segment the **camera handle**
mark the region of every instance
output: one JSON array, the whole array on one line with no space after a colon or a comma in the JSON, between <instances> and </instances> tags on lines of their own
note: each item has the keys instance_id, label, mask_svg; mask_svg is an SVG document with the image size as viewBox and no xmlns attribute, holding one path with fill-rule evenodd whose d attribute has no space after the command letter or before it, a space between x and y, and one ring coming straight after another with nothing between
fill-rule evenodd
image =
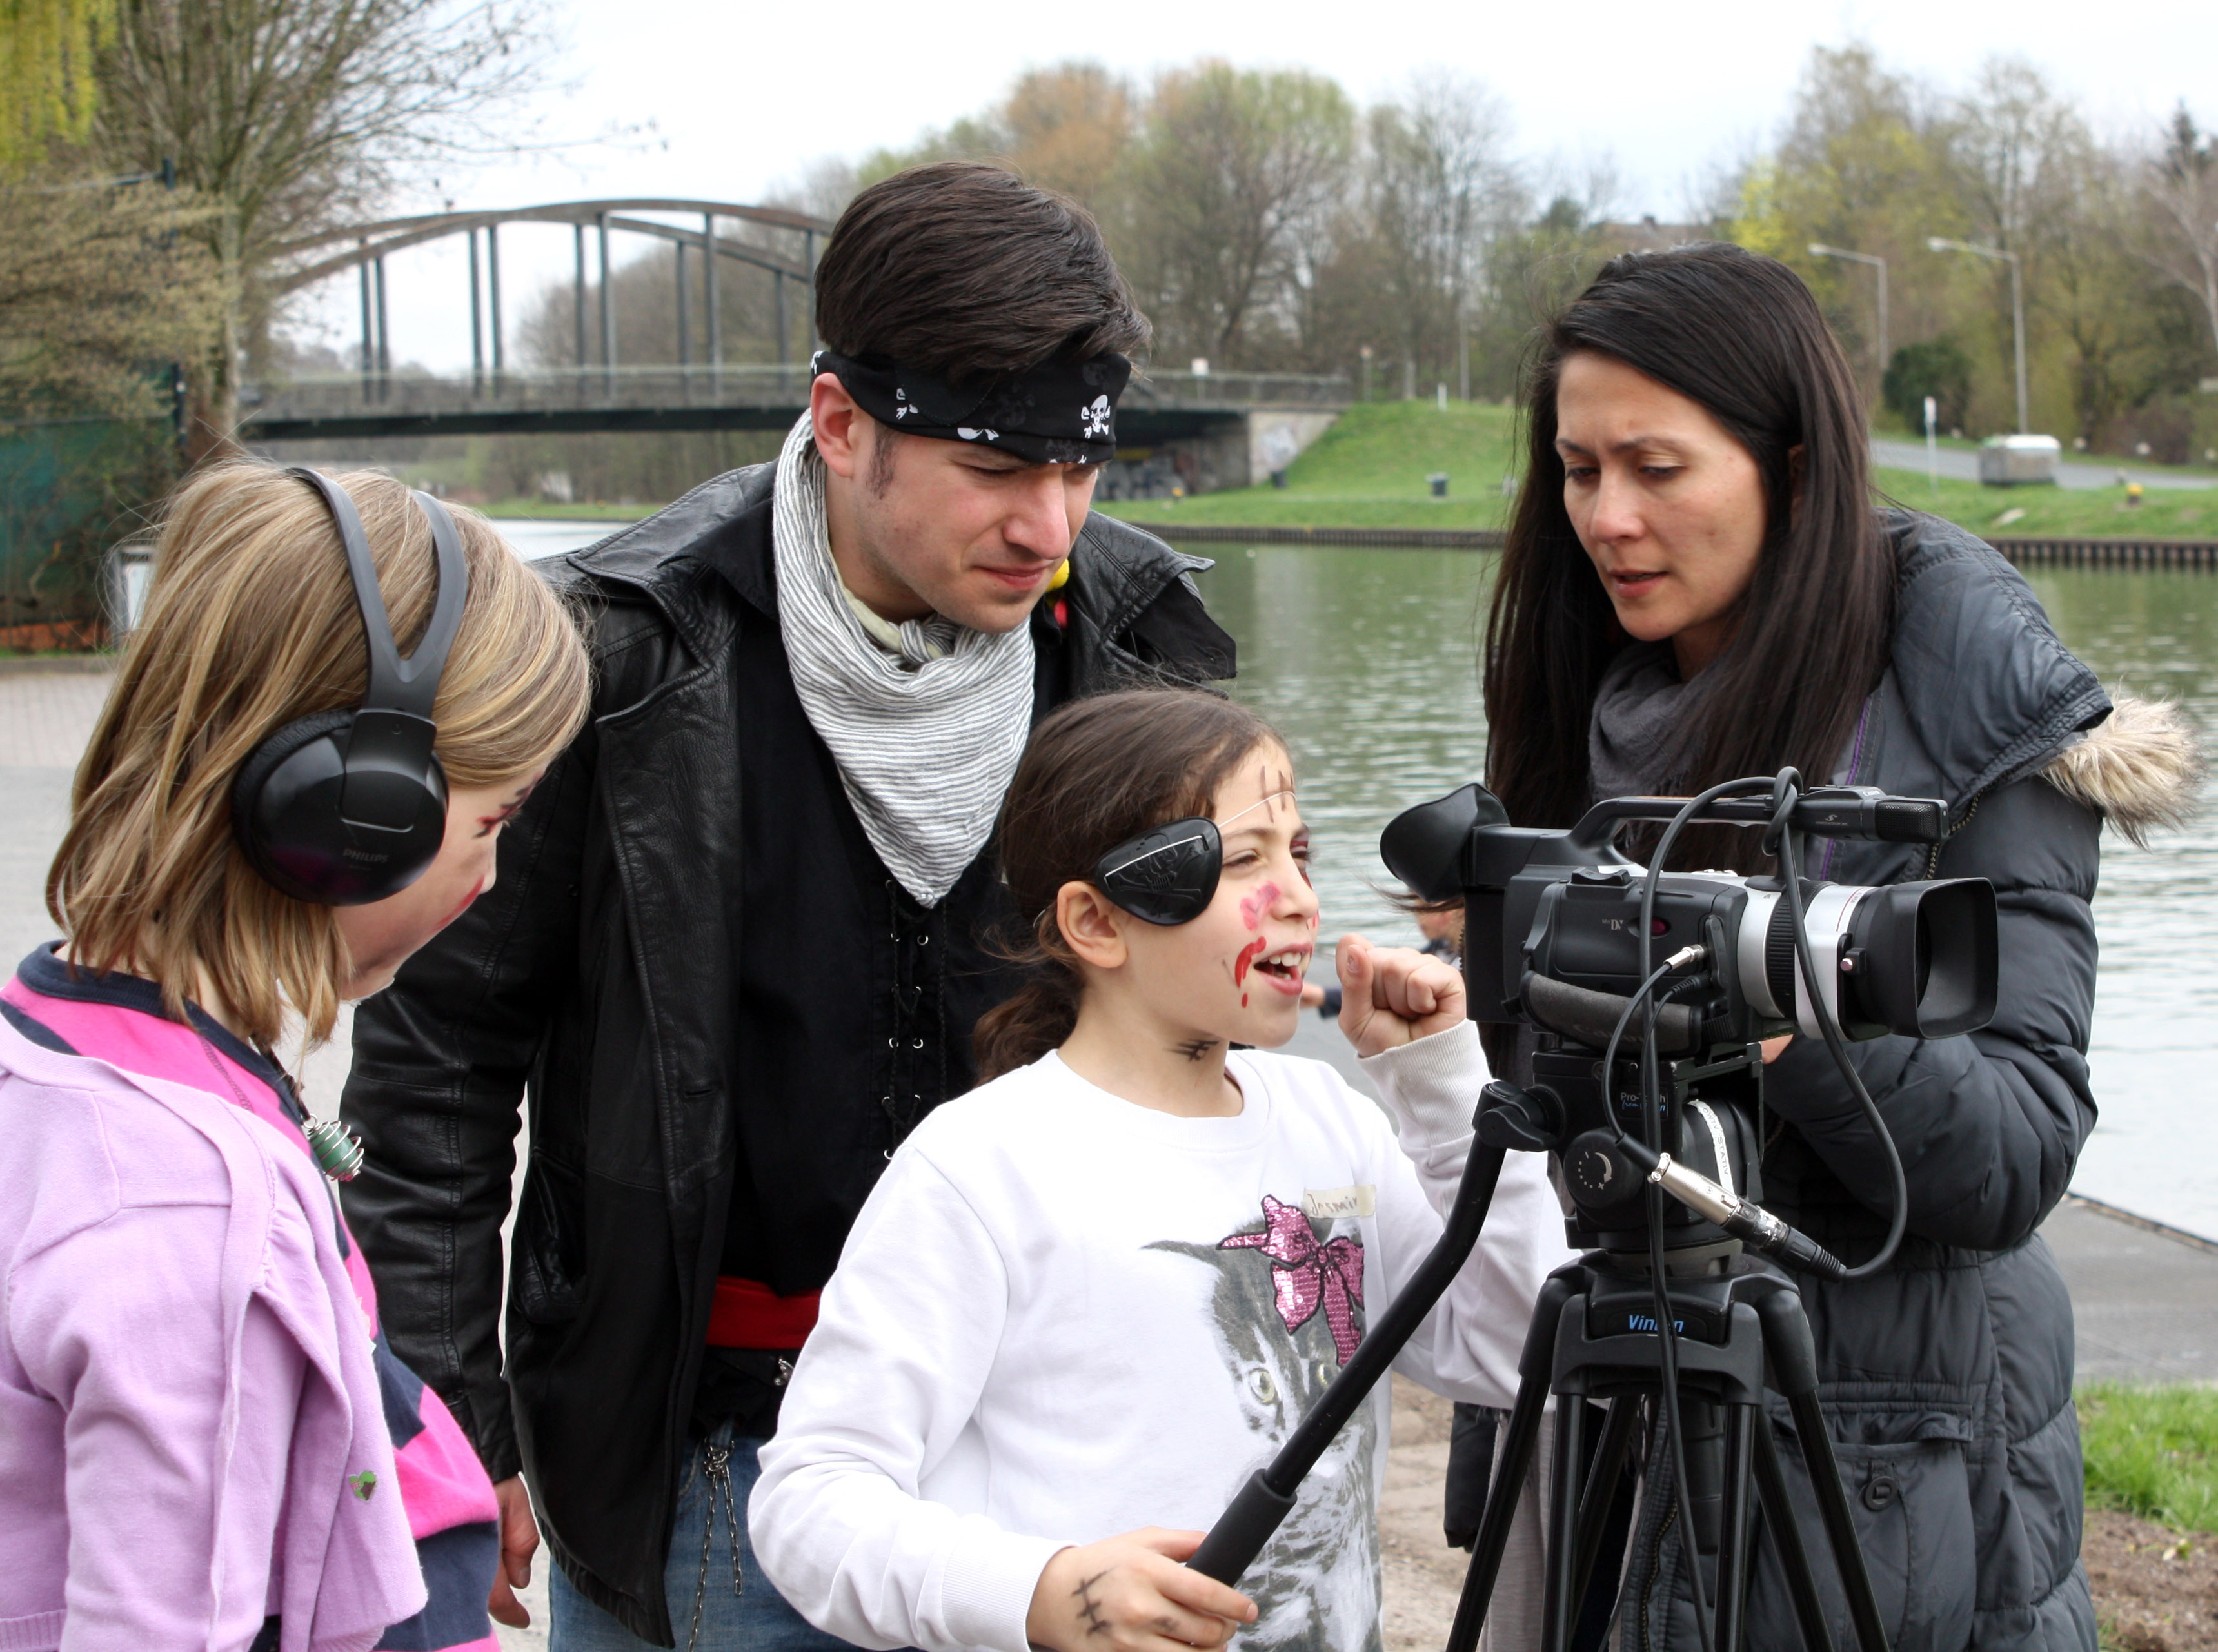
<instances>
[{"instance_id":1,"label":"camera handle","mask_svg":"<svg viewBox=\"0 0 2218 1652\"><path fill-rule=\"evenodd\" d=\"M1545 1116L1546 1102L1504 1083L1488 1084L1474 1117L1474 1140L1441 1236L1402 1291L1372 1324L1361 1343L1273 1460L1251 1476L1186 1564L1228 1585L1235 1585L1293 1508L1300 1482L1375 1386L1455 1278L1478 1243L1493 1199L1507 1149L1544 1151L1552 1146L1561 1122Z\"/></svg>"},{"instance_id":2,"label":"camera handle","mask_svg":"<svg viewBox=\"0 0 2218 1652\"><path fill-rule=\"evenodd\" d=\"M1870 787L1824 786L1799 790L1783 801L1784 824L1808 836L1924 844L1939 843L1946 834L1946 807L1940 801L1893 797ZM1619 827L1632 822L1669 823L1686 810L1688 799L1661 797L1620 797L1596 802L1570 833L1570 845L1598 858L1611 847ZM1721 795L1707 802L1689 818L1693 821L1780 827L1782 800Z\"/></svg>"}]
</instances>

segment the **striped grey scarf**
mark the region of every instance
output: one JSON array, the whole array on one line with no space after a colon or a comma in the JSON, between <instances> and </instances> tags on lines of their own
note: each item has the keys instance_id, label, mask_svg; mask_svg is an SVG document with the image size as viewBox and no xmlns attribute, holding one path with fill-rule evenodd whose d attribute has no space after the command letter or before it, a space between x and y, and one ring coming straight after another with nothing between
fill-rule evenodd
<instances>
[{"instance_id":1,"label":"striped grey scarf","mask_svg":"<svg viewBox=\"0 0 2218 1652\"><path fill-rule=\"evenodd\" d=\"M902 624L899 657L871 642L849 605L827 543L825 467L814 446L812 421L805 413L789 435L776 471L772 526L778 614L790 672L804 711L837 763L846 795L874 850L910 895L928 907L941 900L986 845L1029 733L1035 662L1029 624L997 635L974 630L938 616Z\"/></svg>"}]
</instances>

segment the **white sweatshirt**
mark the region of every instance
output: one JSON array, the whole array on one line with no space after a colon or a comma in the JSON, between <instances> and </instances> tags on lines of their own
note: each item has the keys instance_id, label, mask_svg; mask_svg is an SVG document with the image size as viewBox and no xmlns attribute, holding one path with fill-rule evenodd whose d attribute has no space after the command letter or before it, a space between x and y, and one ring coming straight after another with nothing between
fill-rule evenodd
<instances>
[{"instance_id":1,"label":"white sweatshirt","mask_svg":"<svg viewBox=\"0 0 2218 1652\"><path fill-rule=\"evenodd\" d=\"M766 1574L811 1624L864 1648L1026 1652L1025 1617L1040 1572L1056 1550L1149 1525L1206 1530L1248 1476L1273 1454L1438 1238L1471 1142L1470 1117L1487 1074L1474 1028L1467 1024L1366 1061L1402 1124L1400 1142L1378 1108L1323 1063L1246 1051L1228 1060L1246 1104L1237 1117L1182 1118L1128 1103L1081 1080L1054 1055L938 1108L897 1152L854 1225L789 1388L749 1505L750 1533ZM1390 1394L1383 1383L1305 1482L1295 1512L1241 1583L1261 1614L1235 1648L1375 1652L1379 1646L1377 1500L1385 1476ZM1396 1363L1407 1376L1456 1398L1508 1407L1533 1297L1550 1269L1571 1257L1540 1155L1510 1153L1476 1254Z\"/></svg>"}]
</instances>

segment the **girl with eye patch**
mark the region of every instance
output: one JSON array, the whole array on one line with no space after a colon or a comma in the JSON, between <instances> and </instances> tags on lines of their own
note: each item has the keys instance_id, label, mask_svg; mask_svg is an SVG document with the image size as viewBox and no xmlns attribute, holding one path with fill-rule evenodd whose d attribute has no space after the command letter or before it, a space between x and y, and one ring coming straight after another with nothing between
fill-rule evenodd
<instances>
[{"instance_id":1,"label":"girl with eye patch","mask_svg":"<svg viewBox=\"0 0 2218 1652\"><path fill-rule=\"evenodd\" d=\"M1323 1064L1265 1053L1293 1035L1320 924L1297 783L1284 742L1252 711L1205 692L1140 690L1075 702L1039 725L1006 799L996 839L1032 980L977 1027L980 1088L934 1111L896 1152L849 1237L789 1387L748 1507L751 1536L771 1581L814 1624L863 1648L1134 1652L1223 1646L1373 1652L1381 1646L1378 1522L1391 1398L1382 1384L1304 1483L1296 1508L1236 1591L1180 1564L1243 1482L1279 1447L1437 1239L1470 1144L1471 1115L1488 1075L1456 971L1435 957L1341 939L1341 1026L1385 1100L1386 1113ZM1507 1407L1533 1293L1569 1253L1539 1156L1510 1154L1473 1258L1396 1363L1400 1372L1457 1400Z\"/></svg>"}]
</instances>

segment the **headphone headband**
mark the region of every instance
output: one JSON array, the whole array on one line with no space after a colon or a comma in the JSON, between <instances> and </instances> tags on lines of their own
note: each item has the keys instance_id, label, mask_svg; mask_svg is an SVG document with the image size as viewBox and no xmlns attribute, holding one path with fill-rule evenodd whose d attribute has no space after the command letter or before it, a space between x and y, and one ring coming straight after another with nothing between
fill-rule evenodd
<instances>
[{"instance_id":1,"label":"headphone headband","mask_svg":"<svg viewBox=\"0 0 2218 1652\"><path fill-rule=\"evenodd\" d=\"M433 614L413 652L404 660L400 654L360 517L350 495L330 477L307 467L292 467L286 473L311 485L325 499L338 530L362 620L369 654L369 683L362 710L400 712L431 721L438 684L462 619L467 589L466 563L456 527L442 503L428 493L412 490L410 496L424 512L431 528L437 581Z\"/></svg>"}]
</instances>

